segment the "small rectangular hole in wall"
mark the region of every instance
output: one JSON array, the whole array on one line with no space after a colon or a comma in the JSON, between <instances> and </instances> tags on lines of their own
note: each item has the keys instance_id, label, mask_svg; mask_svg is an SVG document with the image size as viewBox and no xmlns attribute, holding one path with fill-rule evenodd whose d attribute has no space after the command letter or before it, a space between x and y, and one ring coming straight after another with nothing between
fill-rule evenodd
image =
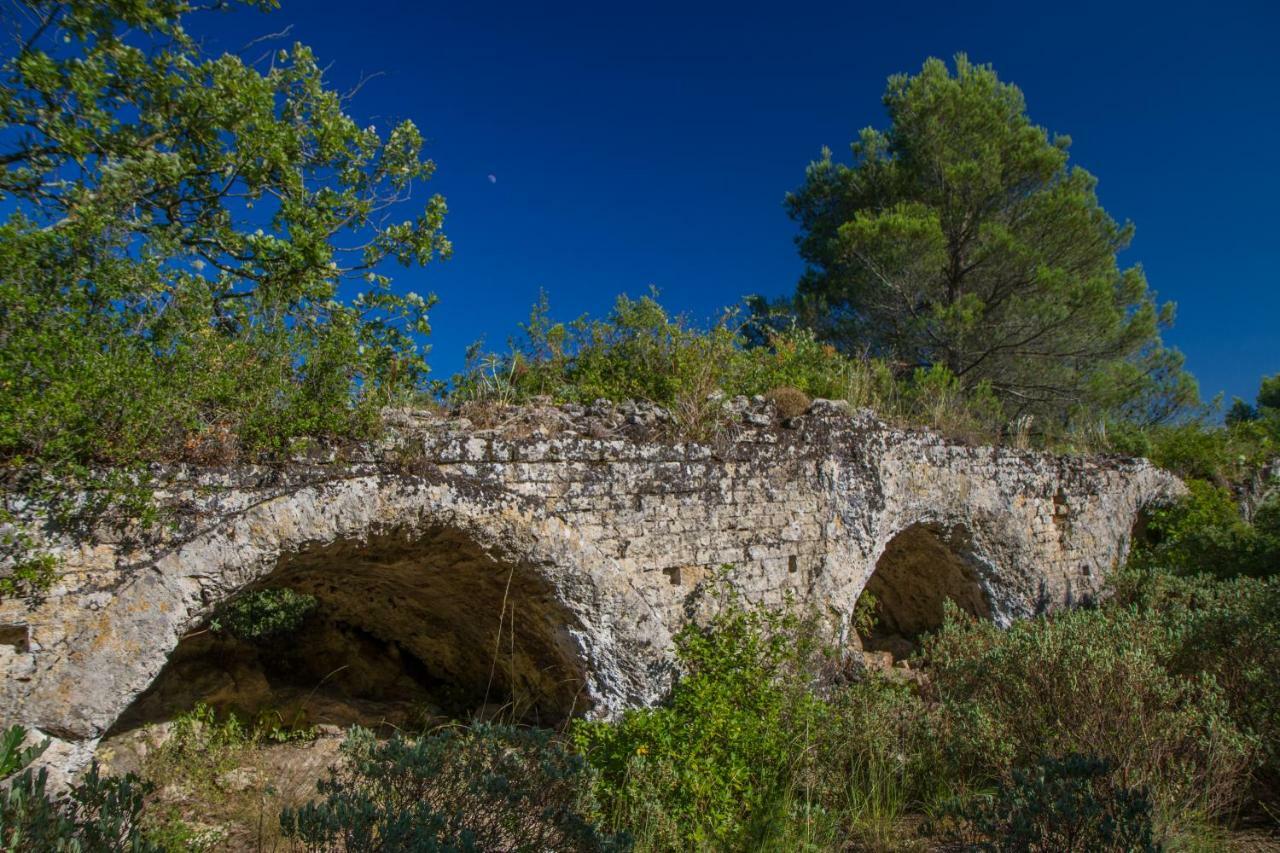
<instances>
[{"instance_id":1,"label":"small rectangular hole in wall","mask_svg":"<svg viewBox=\"0 0 1280 853\"><path fill-rule=\"evenodd\" d=\"M18 652L25 653L29 651L28 632L27 625L0 625L0 645L6 645L14 647Z\"/></svg>"},{"instance_id":2,"label":"small rectangular hole in wall","mask_svg":"<svg viewBox=\"0 0 1280 853\"><path fill-rule=\"evenodd\" d=\"M663 571L667 576L671 585L680 585L681 581L681 571L679 567L664 568Z\"/></svg>"},{"instance_id":3,"label":"small rectangular hole in wall","mask_svg":"<svg viewBox=\"0 0 1280 853\"><path fill-rule=\"evenodd\" d=\"M796 573L798 570L798 559L796 555L791 555L788 559L788 568L790 573Z\"/></svg>"}]
</instances>

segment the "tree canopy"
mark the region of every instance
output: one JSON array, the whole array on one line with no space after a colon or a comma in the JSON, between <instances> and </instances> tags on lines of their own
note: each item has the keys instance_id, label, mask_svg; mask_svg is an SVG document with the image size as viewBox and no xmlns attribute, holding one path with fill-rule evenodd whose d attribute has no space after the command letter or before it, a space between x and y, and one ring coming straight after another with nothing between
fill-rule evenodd
<instances>
[{"instance_id":1,"label":"tree canopy","mask_svg":"<svg viewBox=\"0 0 1280 853\"><path fill-rule=\"evenodd\" d=\"M837 346L890 358L906 368L944 366L969 389L988 383L1012 415L1037 413L1060 419L1088 406L1143 421L1161 420L1197 397L1193 381L1181 369L1181 355L1162 346L1159 331L1173 320L1173 305L1157 303L1140 267L1120 268L1116 254L1129 245L1134 226L1115 222L1098 203L1095 177L1068 162L1069 138L1050 135L1028 118L1022 93L988 66L974 65L960 54L953 73L942 60L929 59L919 74L890 77L884 98L890 121L888 130L864 129L852 147L852 164L836 163L828 150L808 168L803 186L786 198L789 211L802 230L797 242L808 268L797 290L799 313Z\"/></svg>"},{"instance_id":2,"label":"tree canopy","mask_svg":"<svg viewBox=\"0 0 1280 853\"><path fill-rule=\"evenodd\" d=\"M1280 426L1280 373L1270 376L1263 376L1256 399L1256 405L1251 405L1236 397L1226 413L1225 420L1229 425L1261 420L1268 420Z\"/></svg>"},{"instance_id":3,"label":"tree canopy","mask_svg":"<svg viewBox=\"0 0 1280 853\"><path fill-rule=\"evenodd\" d=\"M346 96L328 86L316 58L306 46L258 42L239 54L206 55L184 27L196 7L184 0L21 0L9 14L10 43L0 73L0 310L0 458L57 467L285 448L296 436L359 433L379 406L417 392L424 384L428 297L392 293L384 262L419 265L451 251L441 229L446 203L435 195L405 213L411 187L431 177L435 164L422 156L423 137L408 120L385 130L361 125L346 112ZM246 0L247 6L269 9L275 0Z\"/></svg>"}]
</instances>

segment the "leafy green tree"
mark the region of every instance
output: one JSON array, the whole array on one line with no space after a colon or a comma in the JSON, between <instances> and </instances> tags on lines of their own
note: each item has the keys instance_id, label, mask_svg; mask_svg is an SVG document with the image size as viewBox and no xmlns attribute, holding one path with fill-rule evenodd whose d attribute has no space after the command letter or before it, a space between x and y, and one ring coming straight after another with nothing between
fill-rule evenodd
<instances>
[{"instance_id":1,"label":"leafy green tree","mask_svg":"<svg viewBox=\"0 0 1280 853\"><path fill-rule=\"evenodd\" d=\"M1260 410L1272 409L1280 412L1280 372L1272 376L1262 378L1256 404Z\"/></svg>"},{"instance_id":2,"label":"leafy green tree","mask_svg":"<svg viewBox=\"0 0 1280 853\"><path fill-rule=\"evenodd\" d=\"M1229 426L1255 421L1260 417L1256 408L1238 397L1233 399L1233 403L1224 416L1225 423Z\"/></svg>"},{"instance_id":3,"label":"leafy green tree","mask_svg":"<svg viewBox=\"0 0 1280 853\"><path fill-rule=\"evenodd\" d=\"M0 232L0 460L67 473L95 463L128 464L159 458L226 459L239 453L284 450L299 436L357 434L372 427L377 408L418 392L427 370L420 341L431 299L391 292L386 263L419 264L450 252L441 228L446 204L434 195L406 217L397 213L413 187L434 172L418 129L407 120L385 131L356 123L308 48L295 44L251 63L234 54L205 55L184 27L195 5L183 0L23 0L13 5L11 47L0 68L0 196L7 214ZM266 9L276 0L246 0L246 5Z\"/></svg>"},{"instance_id":4,"label":"leafy green tree","mask_svg":"<svg viewBox=\"0 0 1280 853\"><path fill-rule=\"evenodd\" d=\"M1145 422L1162 421L1197 396L1194 382L1181 370L1182 356L1161 346L1159 331L1173 320L1172 304L1158 305L1139 267L1119 268L1116 254L1129 244L1134 228L1116 223L1098 204L1095 177L1067 162L1070 140L1030 123L1021 90L999 80L994 70L958 55L953 75L943 61L930 58L918 75L891 77L884 98L890 121L888 130L865 129L852 147L852 165L835 163L828 151L808 168L803 186L787 198L788 209L801 228L798 246L809 267L797 290L798 314L815 323L829 340L849 351L866 349L912 367L943 365L968 389L987 382L1003 400L1010 417L1039 412L1059 419L1086 405Z\"/></svg>"},{"instance_id":5,"label":"leafy green tree","mask_svg":"<svg viewBox=\"0 0 1280 853\"><path fill-rule=\"evenodd\" d=\"M1267 418L1274 420L1280 419L1280 373L1273 376L1264 376L1261 381L1255 405L1251 405L1237 397L1225 415L1225 421L1230 426Z\"/></svg>"}]
</instances>

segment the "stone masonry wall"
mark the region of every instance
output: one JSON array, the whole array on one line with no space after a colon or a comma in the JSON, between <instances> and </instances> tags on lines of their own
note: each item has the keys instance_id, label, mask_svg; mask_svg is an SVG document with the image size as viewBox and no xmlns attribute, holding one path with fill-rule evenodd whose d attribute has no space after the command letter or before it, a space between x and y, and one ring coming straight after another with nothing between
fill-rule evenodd
<instances>
[{"instance_id":1,"label":"stone masonry wall","mask_svg":"<svg viewBox=\"0 0 1280 853\"><path fill-rule=\"evenodd\" d=\"M1091 599L1125 555L1138 512L1179 492L1181 483L1142 460L1082 458L953 443L927 431L902 431L834 403L818 400L806 415L781 423L766 401L728 400L732 421L721 436L705 443L669 440L665 412L646 406L540 407L506 411L492 425L422 412L397 412L382 443L279 468L158 470L159 502L172 508L177 527L141 543L109 534L75 540L28 521L64 560L61 580L43 602L0 601L0 724L21 723L55 739L43 761L66 773L83 766L97 741L157 676L180 639L201 626L217 606L248 587L294 578L377 636L400 642L447 677L475 678L485 669L509 599L519 599L525 673L509 676L551 697L565 677L574 680L575 706L600 715L659 699L669 680L672 634L715 604L707 581L718 572L749 601L778 605L788 597L825 615L837 635L847 631L854 603L893 537L916 525L927 525L972 566L998 623Z\"/></svg>"}]
</instances>

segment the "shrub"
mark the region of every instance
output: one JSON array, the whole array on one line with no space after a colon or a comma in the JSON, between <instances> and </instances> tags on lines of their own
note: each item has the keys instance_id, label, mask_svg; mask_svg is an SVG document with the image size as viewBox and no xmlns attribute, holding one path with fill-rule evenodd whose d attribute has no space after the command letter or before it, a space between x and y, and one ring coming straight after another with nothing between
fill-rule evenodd
<instances>
[{"instance_id":1,"label":"shrub","mask_svg":"<svg viewBox=\"0 0 1280 853\"><path fill-rule=\"evenodd\" d=\"M398 736L379 744L368 730L354 728L343 746L345 761L318 786L325 799L280 814L284 835L299 841L309 850L382 851L421 850L456 851L489 850L531 851L554 850L574 851L625 850L629 846L626 837L603 834L590 822L589 771L585 762L543 730L484 725L468 730L448 729L416 740Z\"/></svg>"},{"instance_id":2,"label":"shrub","mask_svg":"<svg viewBox=\"0 0 1280 853\"><path fill-rule=\"evenodd\" d=\"M1132 561L1109 578L1108 584L1111 595L1108 606L1134 609L1141 612L1174 620L1181 619L1188 609L1199 607L1220 595L1223 590L1229 588L1232 582L1221 582L1209 574L1177 575Z\"/></svg>"},{"instance_id":3,"label":"shrub","mask_svg":"<svg viewBox=\"0 0 1280 853\"><path fill-rule=\"evenodd\" d=\"M811 397L846 400L851 406L872 408L889 413L895 397L894 377L886 364L877 360L846 356L827 344L820 342L810 330L792 325L780 327L762 330L744 326L740 344L725 391L729 393L751 395L764 393L773 388L793 387ZM748 345L748 340L756 340L755 345Z\"/></svg>"},{"instance_id":4,"label":"shrub","mask_svg":"<svg viewBox=\"0 0 1280 853\"><path fill-rule=\"evenodd\" d=\"M58 578L58 569L61 562L55 555L35 550L24 544L16 544L10 549L12 558L0 577L0 600L7 598L19 598L38 599L51 588ZM0 542L0 548L4 548L6 543Z\"/></svg>"},{"instance_id":5,"label":"shrub","mask_svg":"<svg viewBox=\"0 0 1280 853\"><path fill-rule=\"evenodd\" d=\"M1172 426L1160 426L1138 431L1131 428L1113 432L1113 444L1116 450L1149 457L1155 463L1184 477L1209 481L1219 485L1242 482L1261 466L1280 454L1280 419L1236 423L1226 427L1220 427L1197 420Z\"/></svg>"},{"instance_id":6,"label":"shrub","mask_svg":"<svg viewBox=\"0 0 1280 853\"><path fill-rule=\"evenodd\" d=\"M173 719L166 730L144 740L143 777L158 790L146 817L150 835L171 850L194 851L236 849L279 849L279 810L282 805L304 803L314 786L315 771L303 756L272 755L268 747L314 740L318 731L305 723L305 714L299 710L293 718L265 709L253 718L243 718L231 712L220 713L202 702L195 707Z\"/></svg>"},{"instance_id":7,"label":"shrub","mask_svg":"<svg viewBox=\"0 0 1280 853\"><path fill-rule=\"evenodd\" d=\"M1163 569L1183 574L1207 572L1222 578L1244 575L1258 577L1280 572L1280 530L1273 530L1272 507L1274 499L1262 505L1255 517L1256 524L1246 522L1228 489L1200 480L1188 480L1189 493L1170 505L1154 509L1149 515L1145 540L1136 544L1132 560L1135 565Z\"/></svg>"},{"instance_id":8,"label":"shrub","mask_svg":"<svg viewBox=\"0 0 1280 853\"><path fill-rule=\"evenodd\" d=\"M86 853L159 853L163 849L150 839L142 827L144 800L152 788L131 774L118 778L102 778L95 762L79 783L73 786L65 798L57 800L47 792L47 772L26 770L0 791L0 847L6 850L57 851L82 851Z\"/></svg>"},{"instance_id":9,"label":"shrub","mask_svg":"<svg viewBox=\"0 0 1280 853\"><path fill-rule=\"evenodd\" d=\"M1209 576L1177 577L1154 571L1129 570L1116 579L1116 599L1143 609L1164 622L1177 641L1168 665L1173 674L1188 678L1212 676L1225 701L1232 720L1260 746L1260 756L1249 792L1256 800L1280 802L1280 579L1240 578L1225 582L1212 580Z\"/></svg>"},{"instance_id":10,"label":"shrub","mask_svg":"<svg viewBox=\"0 0 1280 853\"><path fill-rule=\"evenodd\" d=\"M926 642L931 687L943 724L951 727L948 751L953 773L977 779L1007 780L1013 767L1032 765L1043 754L1091 753L1110 763L1116 786L1149 789L1160 828L1197 816L1213 817L1233 805L1240 793L1250 745L1229 718L1227 701L1210 675L1194 672L1174 674L1167 667L1177 654L1179 636L1158 618L1122 607L1075 611L1017 623L1005 631L989 623L962 623L952 606L945 627Z\"/></svg>"},{"instance_id":11,"label":"shrub","mask_svg":"<svg viewBox=\"0 0 1280 853\"><path fill-rule=\"evenodd\" d=\"M483 398L508 404L543 396L559 402L591 403L600 398L611 400L644 399L671 409L676 427L684 435L702 439L714 434L725 414L715 392L733 396L783 393L789 401L778 410L800 413L800 396L840 399L855 407L873 408L885 419L925 424L972 439L993 439L1003 430L1001 405L989 386L964 391L956 378L941 366L899 380L885 361L842 354L807 330L793 325L761 324L759 318L741 324L732 310L705 329L665 311L653 295L634 300L621 296L605 319L580 318L570 323L553 322L544 294L508 355L483 354L473 348L469 369L453 379L450 397L461 404Z\"/></svg>"},{"instance_id":12,"label":"shrub","mask_svg":"<svg viewBox=\"0 0 1280 853\"><path fill-rule=\"evenodd\" d=\"M1198 672L1210 673L1220 687L1236 724L1254 736L1262 750L1261 763L1251 793L1260 800L1269 796L1273 803L1280 800L1280 581L1274 578L1267 582L1242 579L1229 585L1202 607L1192 612L1178 655L1174 662L1174 671L1189 677Z\"/></svg>"},{"instance_id":13,"label":"shrub","mask_svg":"<svg viewBox=\"0 0 1280 853\"><path fill-rule=\"evenodd\" d=\"M611 313L602 321L583 317L567 324L551 322L545 294L524 327L525 343L488 370L489 376L508 376L511 386L508 403L543 395L562 402L590 403L598 399L617 401L632 399L647 400L670 407L681 431L702 438L715 430L721 409L711 395L724 385L724 376L733 363L738 345L737 337L725 319L705 331L695 328L683 317L669 315L653 297L618 298ZM455 381L457 399L469 399L488 383L464 376Z\"/></svg>"},{"instance_id":14,"label":"shrub","mask_svg":"<svg viewBox=\"0 0 1280 853\"><path fill-rule=\"evenodd\" d=\"M215 632L224 631L241 639L254 640L291 632L297 629L318 604L314 596L287 588L271 588L248 592L236 597L217 612L210 622L210 629Z\"/></svg>"},{"instance_id":15,"label":"shrub","mask_svg":"<svg viewBox=\"0 0 1280 853\"><path fill-rule=\"evenodd\" d=\"M707 394L718 386L717 378L728 362L735 344L733 332L723 322L704 332L693 328L684 317L670 316L652 296L634 300L621 295L605 320L582 317L569 323L555 322L549 317L549 306L544 293L523 330L523 340L506 356L491 355L481 361L483 371L472 370L454 379L454 399L463 400L495 394L508 403L543 395L559 401L589 403L601 398L617 401L639 398L669 405L697 385L706 384Z\"/></svg>"},{"instance_id":16,"label":"shrub","mask_svg":"<svg viewBox=\"0 0 1280 853\"><path fill-rule=\"evenodd\" d=\"M1152 840L1151 802L1144 791L1117 786L1111 767L1104 761L1083 755L1071 755L1062 759L1044 758L1031 767L1014 769L1010 780L1001 784L993 796L969 798L951 805L946 816L958 823L951 832L978 849L1014 853L1130 853L1159 850Z\"/></svg>"},{"instance_id":17,"label":"shrub","mask_svg":"<svg viewBox=\"0 0 1280 853\"><path fill-rule=\"evenodd\" d=\"M820 726L822 704L809 690L804 668L811 646L803 638L808 635L795 615L741 607L731 601L705 630L690 625L677 638L677 655L683 672L664 707L628 710L618 722L579 722L573 730L575 740L599 773L597 792L611 827L633 827L643 845L656 850L743 846L745 835L753 830L753 817L768 812L787 792L812 756Z\"/></svg>"},{"instance_id":18,"label":"shrub","mask_svg":"<svg viewBox=\"0 0 1280 853\"><path fill-rule=\"evenodd\" d=\"M61 561L58 557L39 548L35 538L30 532L23 529L14 514L0 505L0 601L7 598L22 597L37 599L49 590L58 578L58 571Z\"/></svg>"}]
</instances>

